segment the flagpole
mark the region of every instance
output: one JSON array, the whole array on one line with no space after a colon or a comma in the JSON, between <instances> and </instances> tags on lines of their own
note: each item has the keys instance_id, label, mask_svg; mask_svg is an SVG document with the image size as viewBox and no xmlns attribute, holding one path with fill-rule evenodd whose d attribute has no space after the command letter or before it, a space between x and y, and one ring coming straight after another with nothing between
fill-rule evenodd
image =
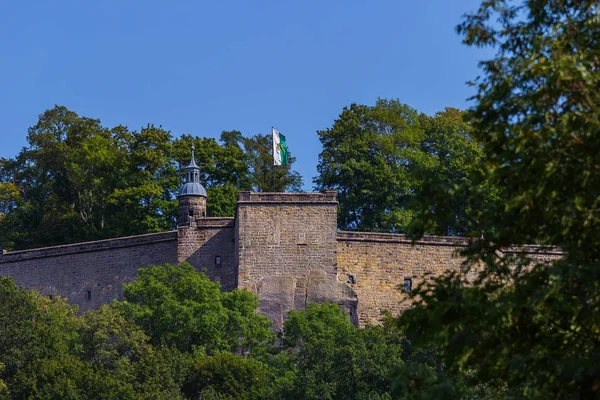
<instances>
[{"instance_id":1,"label":"flagpole","mask_svg":"<svg viewBox=\"0 0 600 400\"><path fill-rule=\"evenodd\" d=\"M272 143L272 154L273 158L272 167L272 191L274 191L274 186L275 178L274 174L275 170L275 153L274 134L274 128L273 125L271 129Z\"/></svg>"}]
</instances>

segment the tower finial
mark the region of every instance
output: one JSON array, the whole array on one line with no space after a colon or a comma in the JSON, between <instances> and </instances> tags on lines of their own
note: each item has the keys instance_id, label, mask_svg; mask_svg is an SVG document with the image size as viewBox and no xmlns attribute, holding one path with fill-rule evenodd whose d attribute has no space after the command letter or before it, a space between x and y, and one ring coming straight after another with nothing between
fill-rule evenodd
<instances>
[{"instance_id":1,"label":"tower finial","mask_svg":"<svg viewBox=\"0 0 600 400\"><path fill-rule=\"evenodd\" d=\"M187 168L195 168L199 170L199 168L196 163L195 160L195 147L192 143L191 148L191 159L189 164Z\"/></svg>"}]
</instances>

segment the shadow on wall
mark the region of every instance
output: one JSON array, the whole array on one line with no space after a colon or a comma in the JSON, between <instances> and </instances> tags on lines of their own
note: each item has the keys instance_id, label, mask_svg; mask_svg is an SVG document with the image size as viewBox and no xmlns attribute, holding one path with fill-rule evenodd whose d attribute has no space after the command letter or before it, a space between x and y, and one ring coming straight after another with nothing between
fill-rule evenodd
<instances>
[{"instance_id":1,"label":"shadow on wall","mask_svg":"<svg viewBox=\"0 0 600 400\"><path fill-rule=\"evenodd\" d=\"M230 291L236 288L237 279L235 254L234 231L233 227L225 227L220 229L211 236L211 230L205 229L201 229L199 233L210 236L201 247L191 254L185 261L191 264L198 272L204 272L213 281L221 283L222 290L226 291ZM202 241L202 237L198 238Z\"/></svg>"}]
</instances>

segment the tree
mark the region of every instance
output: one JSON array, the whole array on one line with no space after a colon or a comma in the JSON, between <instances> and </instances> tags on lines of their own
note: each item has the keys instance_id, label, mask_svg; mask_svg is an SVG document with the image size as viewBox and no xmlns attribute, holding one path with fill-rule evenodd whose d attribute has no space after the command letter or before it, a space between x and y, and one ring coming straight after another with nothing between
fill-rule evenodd
<instances>
[{"instance_id":1,"label":"tree","mask_svg":"<svg viewBox=\"0 0 600 400\"><path fill-rule=\"evenodd\" d=\"M474 167L481 155L480 145L472 138L470 125L464 121L462 111L449 108L433 117L429 117L396 100L379 99L374 107L354 104L344 109L331 128L318 132L324 150L319 154L318 176L314 181L318 190L335 189L339 194L338 228L346 230L355 230L427 233L431 234L464 235L477 226L477 213L466 215L477 171ZM483 196L482 203L489 196Z\"/></svg>"},{"instance_id":2,"label":"tree","mask_svg":"<svg viewBox=\"0 0 600 400\"><path fill-rule=\"evenodd\" d=\"M170 159L171 137L168 132L150 125L139 132L131 132L122 126L110 129L101 126L100 121L80 116L64 107L56 106L40 115L36 125L29 129L28 144L15 159L1 159L2 173L0 177L4 195L0 199L0 208L5 214L0 222L0 239L3 247L19 249L137 234L174 228L176 204L172 196L181 181Z\"/></svg>"},{"instance_id":3,"label":"tree","mask_svg":"<svg viewBox=\"0 0 600 400\"><path fill-rule=\"evenodd\" d=\"M497 199L497 188L490 182L480 164L482 156L482 147L479 141L474 139L471 126L465 117L465 112L452 108L447 108L443 111L436 113L434 117L428 118L425 124L425 137L420 146L420 150L424 155L424 162L416 163L411 172L419 183L409 205L416 215L410 223L407 230L413 237L419 237L425 234L460 236L479 236L486 213L491 202Z\"/></svg>"},{"instance_id":4,"label":"tree","mask_svg":"<svg viewBox=\"0 0 600 400\"><path fill-rule=\"evenodd\" d=\"M7 249L22 249L149 233L175 229L178 206L176 196L182 182L181 170L188 164L191 156L190 148L194 144L196 159L201 168L201 181L211 199L208 203L208 215L213 216L234 216L239 190L300 190L302 183L300 175L289 166L273 168L270 153L270 137L260 135L245 139L239 131L222 131L220 142L212 138L200 138L185 134L177 139L161 127L149 124L138 131L132 131L122 125L111 128L103 127L99 120L80 116L63 106L56 106L41 114L36 124L29 129L28 144L15 158L0 159L0 247Z\"/></svg>"},{"instance_id":5,"label":"tree","mask_svg":"<svg viewBox=\"0 0 600 400\"><path fill-rule=\"evenodd\" d=\"M390 324L359 329L351 323L345 311L335 304L329 303L320 304L312 303L305 310L291 311L283 327L282 346L287 355L290 365L287 369L294 372L294 377L279 392L279 398L330 399L384 399L389 398L390 383L389 379L394 368L402 365L402 335Z\"/></svg>"},{"instance_id":6,"label":"tree","mask_svg":"<svg viewBox=\"0 0 600 400\"><path fill-rule=\"evenodd\" d=\"M245 358L239 355L226 352L212 356L200 356L195 358L182 391L191 399L262 399L269 398L271 386L270 380L272 373L267 365L253 358Z\"/></svg>"},{"instance_id":7,"label":"tree","mask_svg":"<svg viewBox=\"0 0 600 400\"><path fill-rule=\"evenodd\" d=\"M72 399L145 399L150 397L158 399L175 399L182 398L179 392L187 370L184 366L192 362L172 349L154 349L147 343L148 339L140 328L129 321L116 309L105 305L96 310L91 310L80 316L76 316L76 307L68 305L63 298L57 297L52 300L17 287L10 278L0 278L0 382L0 398L25 398L40 399L49 398Z\"/></svg>"},{"instance_id":8,"label":"tree","mask_svg":"<svg viewBox=\"0 0 600 400\"><path fill-rule=\"evenodd\" d=\"M476 83L476 103L470 113L473 133L483 145L482 167L499 192L498 199L491 204L483 229L483 239L474 242L468 252L472 265L479 265L478 278L469 285L463 285L465 274L451 274L424 285L414 292L416 307L403 315L400 321L408 326L412 338L440 347L450 368L456 371L474 370L474 383L500 376L506 381L510 395L522 398L600 398L598 330L600 230L598 200L600 196L600 171L595 160L600 148L598 105L600 101L600 68L597 51L600 46L600 7L596 1L533 1L516 4L503 0L484 1L477 12L467 15L458 29L468 45L491 47L497 51L493 59L482 62L483 76ZM521 254L502 254L502 249L534 242L548 248L560 248L564 254L554 259L529 259Z\"/></svg>"},{"instance_id":9,"label":"tree","mask_svg":"<svg viewBox=\"0 0 600 400\"><path fill-rule=\"evenodd\" d=\"M250 168L250 177L251 189L258 192L268 192L301 191L302 183L302 177L298 172L292 170L292 166L295 161L295 157L288 156L288 165L276 166L273 165L272 151L272 137L269 135L259 135L244 139L244 147L247 155Z\"/></svg>"},{"instance_id":10,"label":"tree","mask_svg":"<svg viewBox=\"0 0 600 400\"><path fill-rule=\"evenodd\" d=\"M190 352L195 348L202 348L208 355L224 351L247 353L269 344L274 339L268 318L255 312L258 302L256 296L244 291L221 292L219 284L211 281L205 274L196 272L192 266L186 263L178 265L153 266L138 270L137 280L124 286L125 302L114 304L130 320L141 326L151 339L151 343L157 346L173 346L184 352Z\"/></svg>"}]
</instances>

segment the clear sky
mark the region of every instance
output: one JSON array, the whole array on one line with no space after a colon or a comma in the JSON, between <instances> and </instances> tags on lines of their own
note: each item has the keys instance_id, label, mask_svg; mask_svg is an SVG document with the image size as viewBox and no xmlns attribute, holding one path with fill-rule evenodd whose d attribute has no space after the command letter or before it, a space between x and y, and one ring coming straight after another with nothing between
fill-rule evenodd
<instances>
[{"instance_id":1,"label":"clear sky","mask_svg":"<svg viewBox=\"0 0 600 400\"><path fill-rule=\"evenodd\" d=\"M183 133L217 138L222 130L238 129L246 136L270 132L271 125L285 134L291 153L297 157L296 168L303 176L305 189L311 190L321 147L316 131L330 127L343 108L351 103L374 104L378 97L395 98L431 115L447 106L466 108L469 104L466 100L474 91L464 83L478 76L477 62L487 55L482 51L464 46L454 29L463 14L476 8L481 0L430 0L212 1L63 1L33 2L0 0L0 157L14 157L26 143L27 128L35 124L38 115L55 104L63 105L83 116L100 119L105 126L125 125L134 130L149 123L161 125L177 136Z\"/></svg>"}]
</instances>

